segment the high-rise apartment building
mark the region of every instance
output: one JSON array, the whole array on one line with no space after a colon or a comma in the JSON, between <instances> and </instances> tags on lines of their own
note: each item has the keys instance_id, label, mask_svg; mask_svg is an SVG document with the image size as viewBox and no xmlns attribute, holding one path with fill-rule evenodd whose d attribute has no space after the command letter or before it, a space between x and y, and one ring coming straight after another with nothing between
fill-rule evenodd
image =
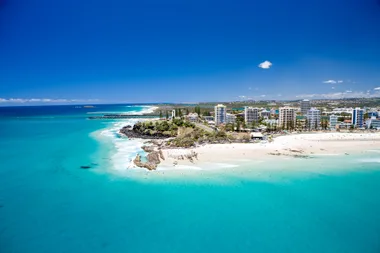
<instances>
[{"instance_id":1,"label":"high-rise apartment building","mask_svg":"<svg viewBox=\"0 0 380 253\"><path fill-rule=\"evenodd\" d=\"M355 127L362 128L364 125L364 109L359 108L355 108L352 112L352 123Z\"/></svg>"},{"instance_id":2,"label":"high-rise apartment building","mask_svg":"<svg viewBox=\"0 0 380 253\"><path fill-rule=\"evenodd\" d=\"M226 106L225 106L221 104L217 104L219 105L215 106L215 114L214 116L215 120L215 124L217 125L221 124L225 124L226 122Z\"/></svg>"},{"instance_id":3,"label":"high-rise apartment building","mask_svg":"<svg viewBox=\"0 0 380 253\"><path fill-rule=\"evenodd\" d=\"M310 129L316 130L320 128L321 118L321 114L320 110L319 110L315 108L311 108L307 113L308 127Z\"/></svg>"},{"instance_id":4,"label":"high-rise apartment building","mask_svg":"<svg viewBox=\"0 0 380 253\"><path fill-rule=\"evenodd\" d=\"M279 124L281 128L288 129L295 128L296 126L296 108L288 107L281 107L279 110Z\"/></svg>"},{"instance_id":5,"label":"high-rise apartment building","mask_svg":"<svg viewBox=\"0 0 380 253\"><path fill-rule=\"evenodd\" d=\"M249 107L245 107L244 111L245 123L248 124L249 124L253 122L258 122L259 118L259 109L257 108Z\"/></svg>"},{"instance_id":6,"label":"high-rise apartment building","mask_svg":"<svg viewBox=\"0 0 380 253\"><path fill-rule=\"evenodd\" d=\"M307 113L311 108L310 100L305 99L303 100L302 100L300 105L301 109L301 114L305 116L307 115Z\"/></svg>"}]
</instances>

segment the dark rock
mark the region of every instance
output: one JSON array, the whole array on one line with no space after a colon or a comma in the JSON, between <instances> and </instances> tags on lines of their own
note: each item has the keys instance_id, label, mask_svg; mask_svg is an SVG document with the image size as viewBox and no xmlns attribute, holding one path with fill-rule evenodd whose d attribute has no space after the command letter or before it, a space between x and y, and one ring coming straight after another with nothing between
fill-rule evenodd
<instances>
[{"instance_id":1,"label":"dark rock","mask_svg":"<svg viewBox=\"0 0 380 253\"><path fill-rule=\"evenodd\" d=\"M143 146L141 147L145 152L150 153L148 152L153 152L154 151L154 147L152 146Z\"/></svg>"}]
</instances>

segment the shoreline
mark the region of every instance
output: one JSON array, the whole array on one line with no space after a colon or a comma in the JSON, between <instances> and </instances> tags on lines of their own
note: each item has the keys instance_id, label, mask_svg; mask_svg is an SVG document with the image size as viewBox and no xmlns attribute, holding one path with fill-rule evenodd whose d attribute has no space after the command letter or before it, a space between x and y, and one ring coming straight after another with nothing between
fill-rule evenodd
<instances>
[{"instance_id":1,"label":"shoreline","mask_svg":"<svg viewBox=\"0 0 380 253\"><path fill-rule=\"evenodd\" d=\"M273 142L259 143L242 143L220 144L207 144L202 146L186 149L182 148L178 149L161 149L165 158L158 166L158 169L163 168L170 168L174 169L179 166L192 166L201 167L212 164L235 164L241 162L272 161L282 159L312 159L316 156L329 156L350 155L359 154L369 150L380 150L380 134L374 133L314 133L310 134L296 134L276 137ZM196 153L197 157L191 161L182 157L192 153Z\"/></svg>"}]
</instances>

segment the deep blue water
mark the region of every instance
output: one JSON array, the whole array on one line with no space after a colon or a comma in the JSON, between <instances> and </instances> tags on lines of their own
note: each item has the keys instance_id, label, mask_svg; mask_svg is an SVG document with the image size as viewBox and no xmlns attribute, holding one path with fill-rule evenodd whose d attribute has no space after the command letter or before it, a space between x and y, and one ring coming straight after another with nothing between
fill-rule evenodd
<instances>
[{"instance_id":1,"label":"deep blue water","mask_svg":"<svg viewBox=\"0 0 380 253\"><path fill-rule=\"evenodd\" d=\"M266 167L282 166L283 170L252 170L248 165L247 170L225 173L221 171L188 176L159 176L143 171L139 180L112 171L110 159L116 150L108 143L96 138L103 133L115 133L109 130L118 122L95 120L87 120L88 112L123 112L138 111L145 108L120 105L100 105L95 108L76 108L72 106L5 108L0 108L0 253L103 252L333 252L380 252L380 180L379 165L376 154L372 156L373 162L360 163L360 157L330 158L315 161L301 160L287 164L280 164L275 161ZM85 170L78 168L91 163L93 168Z\"/></svg>"}]
</instances>

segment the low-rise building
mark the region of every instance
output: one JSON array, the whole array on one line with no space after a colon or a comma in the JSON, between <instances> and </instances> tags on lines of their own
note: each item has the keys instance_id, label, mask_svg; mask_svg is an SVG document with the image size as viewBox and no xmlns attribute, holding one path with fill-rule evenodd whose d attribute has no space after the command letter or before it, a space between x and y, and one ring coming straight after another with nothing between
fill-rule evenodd
<instances>
[{"instance_id":1,"label":"low-rise building","mask_svg":"<svg viewBox=\"0 0 380 253\"><path fill-rule=\"evenodd\" d=\"M329 126L331 130L335 129L337 128L338 120L338 116L337 116L333 114L333 116L332 114L329 118Z\"/></svg>"},{"instance_id":2,"label":"low-rise building","mask_svg":"<svg viewBox=\"0 0 380 253\"><path fill-rule=\"evenodd\" d=\"M236 115L228 113L226 115L226 124L235 123L236 121Z\"/></svg>"},{"instance_id":3,"label":"low-rise building","mask_svg":"<svg viewBox=\"0 0 380 253\"><path fill-rule=\"evenodd\" d=\"M380 119L377 119L377 118L373 116L374 117L372 117L366 121L366 128L371 129L375 129L380 130Z\"/></svg>"},{"instance_id":4,"label":"low-rise building","mask_svg":"<svg viewBox=\"0 0 380 253\"><path fill-rule=\"evenodd\" d=\"M260 116L265 119L268 119L270 117L271 113L269 110L264 109L264 111L263 109L260 113Z\"/></svg>"},{"instance_id":5,"label":"low-rise building","mask_svg":"<svg viewBox=\"0 0 380 253\"><path fill-rule=\"evenodd\" d=\"M303 130L307 129L307 117L305 116L296 116L296 129L299 130Z\"/></svg>"},{"instance_id":6,"label":"low-rise building","mask_svg":"<svg viewBox=\"0 0 380 253\"><path fill-rule=\"evenodd\" d=\"M214 117L212 116L203 116L203 119L207 121L214 121Z\"/></svg>"},{"instance_id":7,"label":"low-rise building","mask_svg":"<svg viewBox=\"0 0 380 253\"><path fill-rule=\"evenodd\" d=\"M198 122L199 117L197 113L190 113L185 117L191 122Z\"/></svg>"}]
</instances>

